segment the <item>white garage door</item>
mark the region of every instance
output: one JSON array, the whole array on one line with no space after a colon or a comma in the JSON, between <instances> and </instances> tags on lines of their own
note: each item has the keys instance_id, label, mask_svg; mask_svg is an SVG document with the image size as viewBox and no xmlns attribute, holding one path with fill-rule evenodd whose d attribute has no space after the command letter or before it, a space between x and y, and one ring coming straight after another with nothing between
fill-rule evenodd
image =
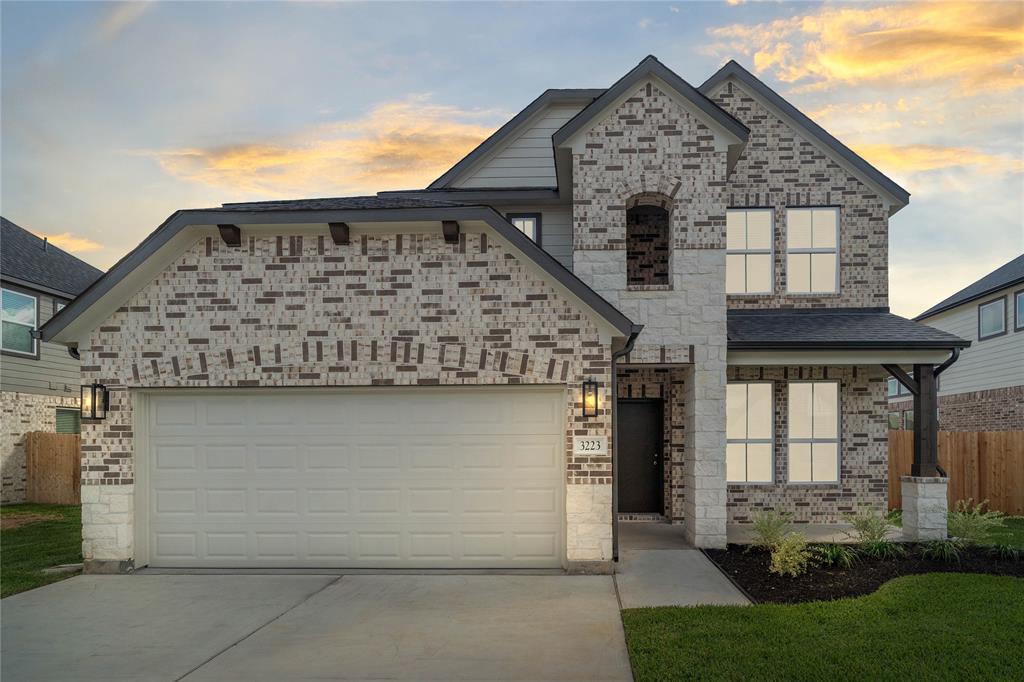
<instances>
[{"instance_id":1,"label":"white garage door","mask_svg":"<svg viewBox=\"0 0 1024 682\"><path fill-rule=\"evenodd\" d=\"M381 389L347 393L297 393L281 390L252 394L221 392L199 395L150 394L147 406L148 549L150 565L172 567L558 567L562 561L564 394L559 390L508 387L501 389Z\"/></svg>"}]
</instances>

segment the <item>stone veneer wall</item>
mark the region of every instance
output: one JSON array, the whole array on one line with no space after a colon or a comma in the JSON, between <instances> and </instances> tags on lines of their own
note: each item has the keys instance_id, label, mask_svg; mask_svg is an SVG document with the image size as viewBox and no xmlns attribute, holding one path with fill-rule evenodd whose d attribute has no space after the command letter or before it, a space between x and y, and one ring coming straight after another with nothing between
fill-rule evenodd
<instances>
[{"instance_id":1,"label":"stone veneer wall","mask_svg":"<svg viewBox=\"0 0 1024 682\"><path fill-rule=\"evenodd\" d=\"M728 181L728 206L774 208L774 293L767 295L729 295L729 306L733 308L807 307L880 307L888 305L888 211L884 201L869 187L841 167L817 147L804 139L799 132L777 117L734 82L725 82L711 94L711 99L751 129L748 143ZM839 251L840 285L838 294L814 295L786 295L786 207L806 207L810 206L840 206L840 238Z\"/></svg>"},{"instance_id":2,"label":"stone veneer wall","mask_svg":"<svg viewBox=\"0 0 1024 682\"><path fill-rule=\"evenodd\" d=\"M610 347L602 341L594 323L537 276L499 241L484 234L462 234L457 244L446 244L439 233L357 236L351 245L339 246L323 235L245 236L241 248L227 248L218 238L203 237L93 332L88 348L81 349L83 382L98 380L112 387L110 413L104 422L83 425L83 557L96 565L132 560L133 429L132 388L522 384L569 385L566 428L567 510L567 552L570 562L608 562L611 558L611 455L573 456L573 435L610 435ZM597 419L581 417L579 386L585 378L597 378L604 390Z\"/></svg>"},{"instance_id":3,"label":"stone veneer wall","mask_svg":"<svg viewBox=\"0 0 1024 682\"><path fill-rule=\"evenodd\" d=\"M685 398L687 383L693 367L668 367L620 366L617 373L617 392L620 399L652 398L662 400L664 408L663 422L664 426L663 442L664 482L664 517L675 524L685 520L685 456L686 412Z\"/></svg>"},{"instance_id":4,"label":"stone veneer wall","mask_svg":"<svg viewBox=\"0 0 1024 682\"><path fill-rule=\"evenodd\" d=\"M867 510L885 513L888 501L888 433L886 421L886 375L880 366L829 367L789 366L781 367L749 367L735 366L729 368L729 381L773 381L775 405L775 484L729 484L728 489L729 522L747 523L756 512L774 510L792 512L797 523L841 523L842 516ZM788 380L826 380L840 381L840 484L787 484Z\"/></svg>"},{"instance_id":5,"label":"stone veneer wall","mask_svg":"<svg viewBox=\"0 0 1024 682\"><path fill-rule=\"evenodd\" d=\"M693 364L692 380L684 386L684 420L690 427L684 433L684 512L689 539L699 546L724 546L726 515L725 464L725 385L726 329L724 236L727 174L726 151L716 149L713 131L651 82L638 87L623 103L586 131L583 152L573 154L574 272L636 323L645 325L633 355L637 357L687 357ZM652 290L643 286L628 287L626 252L626 208L636 204L660 204L670 209L671 241L670 286Z\"/></svg>"},{"instance_id":6,"label":"stone veneer wall","mask_svg":"<svg viewBox=\"0 0 1024 682\"><path fill-rule=\"evenodd\" d=\"M991 431L1024 430L1024 385L938 396L939 429L946 431ZM891 401L888 407L889 411L913 410L913 400Z\"/></svg>"},{"instance_id":7,"label":"stone veneer wall","mask_svg":"<svg viewBox=\"0 0 1024 682\"><path fill-rule=\"evenodd\" d=\"M0 496L0 504L25 502L26 498L26 468L25 435L33 431L56 432L56 407L79 407L79 396L55 396L5 391L0 393L0 470L2 474L2 492Z\"/></svg>"}]
</instances>

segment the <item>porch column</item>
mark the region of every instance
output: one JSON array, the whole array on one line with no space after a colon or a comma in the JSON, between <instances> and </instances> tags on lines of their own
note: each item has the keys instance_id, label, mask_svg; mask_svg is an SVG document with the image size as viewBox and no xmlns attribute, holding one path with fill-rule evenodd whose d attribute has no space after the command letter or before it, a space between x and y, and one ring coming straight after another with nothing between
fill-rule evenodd
<instances>
[{"instance_id":1,"label":"porch column","mask_svg":"<svg viewBox=\"0 0 1024 682\"><path fill-rule=\"evenodd\" d=\"M914 364L914 379L917 384L918 389L913 398L914 410L914 455L911 476L920 477L939 477L937 450L938 428L936 379L934 366L930 364Z\"/></svg>"}]
</instances>

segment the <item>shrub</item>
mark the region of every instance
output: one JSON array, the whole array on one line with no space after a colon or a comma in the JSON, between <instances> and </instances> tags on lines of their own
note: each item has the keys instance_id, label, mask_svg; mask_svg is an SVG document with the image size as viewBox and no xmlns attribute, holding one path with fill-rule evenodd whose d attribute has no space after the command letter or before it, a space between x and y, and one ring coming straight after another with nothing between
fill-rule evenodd
<instances>
[{"instance_id":1,"label":"shrub","mask_svg":"<svg viewBox=\"0 0 1024 682\"><path fill-rule=\"evenodd\" d=\"M776 511L758 513L753 516L753 528L755 539L750 546L768 549L773 549L781 543L786 535L789 523L792 515Z\"/></svg>"},{"instance_id":2,"label":"shrub","mask_svg":"<svg viewBox=\"0 0 1024 682\"><path fill-rule=\"evenodd\" d=\"M924 558L934 561L941 561L947 563L959 563L962 546L957 540L935 540L924 543L921 553Z\"/></svg>"},{"instance_id":3,"label":"shrub","mask_svg":"<svg viewBox=\"0 0 1024 682\"><path fill-rule=\"evenodd\" d=\"M1002 543L990 547L989 551L989 555L1001 560L1010 561L1019 561L1024 560L1024 551L1010 544Z\"/></svg>"},{"instance_id":4,"label":"shrub","mask_svg":"<svg viewBox=\"0 0 1024 682\"><path fill-rule=\"evenodd\" d=\"M954 510L949 512L947 519L949 535L960 540L965 544L973 545L985 542L993 530L1000 528L1004 525L1004 516L1000 511L984 511L989 501L985 500L976 505L970 500L959 500Z\"/></svg>"},{"instance_id":5,"label":"shrub","mask_svg":"<svg viewBox=\"0 0 1024 682\"><path fill-rule=\"evenodd\" d=\"M812 554L807 545L807 538L803 533L795 532L789 532L772 548L771 557L770 572L779 575L796 577L805 572Z\"/></svg>"},{"instance_id":6,"label":"shrub","mask_svg":"<svg viewBox=\"0 0 1024 682\"><path fill-rule=\"evenodd\" d=\"M888 540L877 540L859 544L858 549L861 554L877 559L887 560L891 560L904 557L907 552L905 547L901 544L892 542Z\"/></svg>"},{"instance_id":7,"label":"shrub","mask_svg":"<svg viewBox=\"0 0 1024 682\"><path fill-rule=\"evenodd\" d=\"M856 549L848 545L836 544L825 544L814 547L814 560L818 565L827 567L836 566L843 568L851 568L858 560L858 554Z\"/></svg>"},{"instance_id":8,"label":"shrub","mask_svg":"<svg viewBox=\"0 0 1024 682\"><path fill-rule=\"evenodd\" d=\"M866 512L853 516L847 516L845 520L853 526L853 533L846 533L860 545L866 545L889 541L888 535L895 527L888 516L880 516L871 512Z\"/></svg>"}]
</instances>

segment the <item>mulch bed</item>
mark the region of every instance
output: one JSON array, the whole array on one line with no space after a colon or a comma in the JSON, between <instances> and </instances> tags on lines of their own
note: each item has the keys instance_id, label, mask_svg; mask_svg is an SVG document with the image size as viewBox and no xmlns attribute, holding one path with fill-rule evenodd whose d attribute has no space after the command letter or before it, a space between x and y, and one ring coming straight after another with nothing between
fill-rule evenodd
<instances>
[{"instance_id":1,"label":"mulch bed","mask_svg":"<svg viewBox=\"0 0 1024 682\"><path fill-rule=\"evenodd\" d=\"M908 553L904 558L886 560L863 557L851 568L811 566L805 574L795 578L775 575L769 572L770 555L767 551L739 545L729 545L727 550L704 550L713 562L756 602L794 603L862 596L876 591L883 583L900 576L940 572L979 573L1024 577L1024 560L1014 561L999 559L990 555L987 546L962 549L959 563L950 563L922 558L918 545L907 545Z\"/></svg>"}]
</instances>

